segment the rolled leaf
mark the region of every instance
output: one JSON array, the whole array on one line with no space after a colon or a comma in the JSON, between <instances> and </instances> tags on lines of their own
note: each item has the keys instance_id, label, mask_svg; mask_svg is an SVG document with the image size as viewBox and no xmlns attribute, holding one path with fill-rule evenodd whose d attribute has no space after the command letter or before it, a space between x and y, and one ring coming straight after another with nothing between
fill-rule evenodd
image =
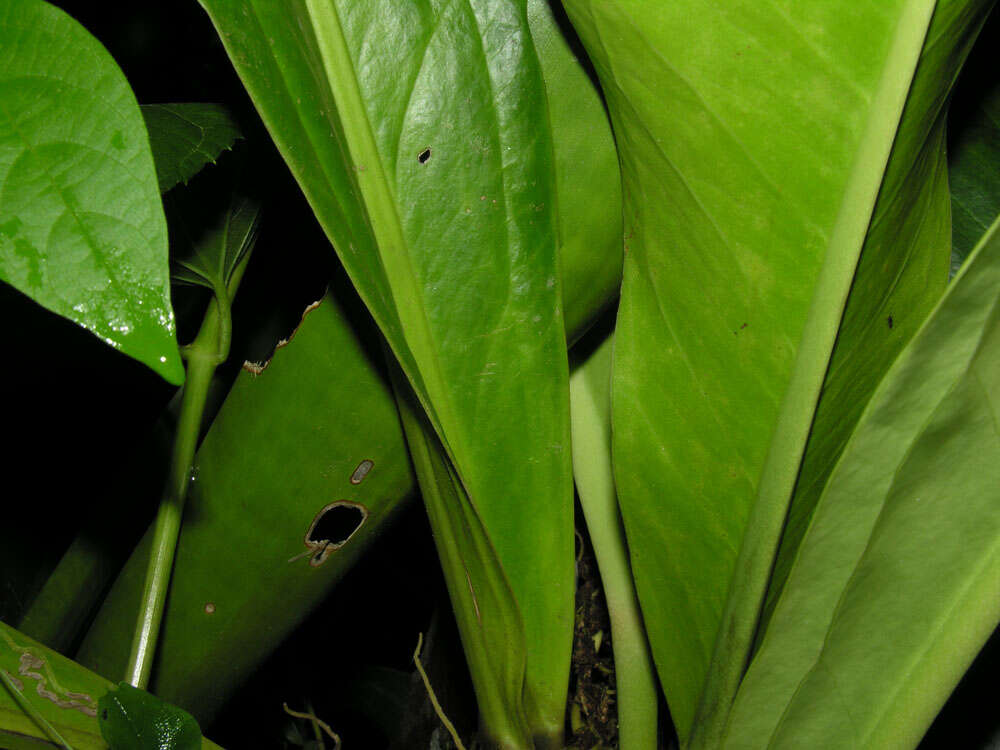
<instances>
[{"instance_id":1,"label":"rolled leaf","mask_svg":"<svg viewBox=\"0 0 1000 750\"><path fill-rule=\"evenodd\" d=\"M658 698L655 672L628 559L628 551L614 484L611 450L612 435L611 414L611 380L613 332L595 330L574 352L570 380L574 475L578 496L599 568L610 620L615 669L615 695L618 719L619 745L624 750L656 750L658 738ZM596 339L595 334L603 334L603 339Z\"/></svg>"},{"instance_id":2,"label":"rolled leaf","mask_svg":"<svg viewBox=\"0 0 1000 750\"><path fill-rule=\"evenodd\" d=\"M564 319L568 342L572 344L585 332L611 300L617 297L622 275L622 201L618 159L606 111L584 51L558 2L546 0L528 0L528 20L544 78L553 142L558 208L559 256Z\"/></svg>"},{"instance_id":3,"label":"rolled leaf","mask_svg":"<svg viewBox=\"0 0 1000 750\"><path fill-rule=\"evenodd\" d=\"M228 210L221 212L222 218L213 227L192 243L188 253L179 248L175 253L172 276L175 281L187 284L203 286L215 292L228 295L225 291L237 267L254 245L259 227L260 205L244 196L235 195L231 198Z\"/></svg>"}]
</instances>

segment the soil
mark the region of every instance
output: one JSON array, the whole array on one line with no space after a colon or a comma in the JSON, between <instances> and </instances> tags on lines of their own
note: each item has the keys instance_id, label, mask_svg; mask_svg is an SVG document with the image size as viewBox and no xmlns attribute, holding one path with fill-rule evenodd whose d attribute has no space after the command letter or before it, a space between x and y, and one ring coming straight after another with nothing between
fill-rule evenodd
<instances>
[{"instance_id":1,"label":"soil","mask_svg":"<svg viewBox=\"0 0 1000 750\"><path fill-rule=\"evenodd\" d=\"M582 521L578 522L577 543L577 583L575 625L566 731L567 747L582 750L618 747L618 726L614 667L609 616L594 552Z\"/></svg>"}]
</instances>

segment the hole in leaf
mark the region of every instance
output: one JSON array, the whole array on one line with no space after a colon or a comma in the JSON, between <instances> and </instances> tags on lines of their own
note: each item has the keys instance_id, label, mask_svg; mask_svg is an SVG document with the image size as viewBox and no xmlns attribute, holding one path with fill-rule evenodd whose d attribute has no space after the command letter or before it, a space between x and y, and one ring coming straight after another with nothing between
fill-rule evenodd
<instances>
[{"instance_id":1,"label":"hole in leaf","mask_svg":"<svg viewBox=\"0 0 1000 750\"><path fill-rule=\"evenodd\" d=\"M340 547L361 527L367 516L367 511L364 507L357 504L341 501L325 508L314 520L306 539L307 544L319 545L325 542L335 547Z\"/></svg>"},{"instance_id":2,"label":"hole in leaf","mask_svg":"<svg viewBox=\"0 0 1000 750\"><path fill-rule=\"evenodd\" d=\"M289 559L289 564L309 555L309 566L316 567L322 565L332 553L344 545L363 524L369 514L365 505L345 500L340 500L325 507L316 515L302 540L308 549L304 552Z\"/></svg>"},{"instance_id":3,"label":"hole in leaf","mask_svg":"<svg viewBox=\"0 0 1000 750\"><path fill-rule=\"evenodd\" d=\"M423 165L428 162L432 154L431 148L428 147L419 153L418 158L418 162Z\"/></svg>"},{"instance_id":4,"label":"hole in leaf","mask_svg":"<svg viewBox=\"0 0 1000 750\"><path fill-rule=\"evenodd\" d=\"M362 482L374 466L374 462L370 459L366 459L361 461L353 473L350 478L350 483L356 485Z\"/></svg>"}]
</instances>

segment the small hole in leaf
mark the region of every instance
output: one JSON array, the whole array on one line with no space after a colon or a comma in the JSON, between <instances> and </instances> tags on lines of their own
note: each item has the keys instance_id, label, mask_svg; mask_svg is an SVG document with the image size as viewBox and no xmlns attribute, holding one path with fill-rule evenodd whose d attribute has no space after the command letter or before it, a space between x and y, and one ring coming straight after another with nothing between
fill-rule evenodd
<instances>
[{"instance_id":1,"label":"small hole in leaf","mask_svg":"<svg viewBox=\"0 0 1000 750\"><path fill-rule=\"evenodd\" d=\"M322 511L313 522L307 537L307 543L318 545L326 542L335 547L340 547L361 527L367 516L367 511L364 507L353 503L341 502L329 506Z\"/></svg>"},{"instance_id":2,"label":"small hole in leaf","mask_svg":"<svg viewBox=\"0 0 1000 750\"><path fill-rule=\"evenodd\" d=\"M429 146L419 153L418 158L418 162L421 164L426 164L429 160L431 158L432 152Z\"/></svg>"},{"instance_id":3,"label":"small hole in leaf","mask_svg":"<svg viewBox=\"0 0 1000 750\"><path fill-rule=\"evenodd\" d=\"M374 462L370 459L366 459L361 461L353 473L350 478L350 483L356 485L362 482L374 466Z\"/></svg>"}]
</instances>

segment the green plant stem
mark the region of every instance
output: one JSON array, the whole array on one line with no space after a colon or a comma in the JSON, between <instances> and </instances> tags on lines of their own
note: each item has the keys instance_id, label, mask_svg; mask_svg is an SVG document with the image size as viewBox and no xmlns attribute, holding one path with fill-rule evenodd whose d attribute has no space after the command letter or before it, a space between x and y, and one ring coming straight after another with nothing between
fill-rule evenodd
<instances>
[{"instance_id":1,"label":"green plant stem","mask_svg":"<svg viewBox=\"0 0 1000 750\"><path fill-rule=\"evenodd\" d=\"M624 530L619 512L611 458L611 421L610 388L613 337L608 337L590 356L571 373L570 382L573 463L579 498L597 561L610 617L616 677L619 735L619 747L623 750L655 750L657 743L658 702L656 677L632 576Z\"/></svg>"},{"instance_id":2,"label":"green plant stem","mask_svg":"<svg viewBox=\"0 0 1000 750\"><path fill-rule=\"evenodd\" d=\"M179 419L175 436L167 487L158 509L140 610L133 638L125 679L137 688L145 689L149 680L176 548L187 491L192 480L191 471L210 383L215 370L228 354L229 302L219 304L217 299L210 303L197 338L183 350L188 363ZM225 351L221 345L225 339L227 345Z\"/></svg>"}]
</instances>

